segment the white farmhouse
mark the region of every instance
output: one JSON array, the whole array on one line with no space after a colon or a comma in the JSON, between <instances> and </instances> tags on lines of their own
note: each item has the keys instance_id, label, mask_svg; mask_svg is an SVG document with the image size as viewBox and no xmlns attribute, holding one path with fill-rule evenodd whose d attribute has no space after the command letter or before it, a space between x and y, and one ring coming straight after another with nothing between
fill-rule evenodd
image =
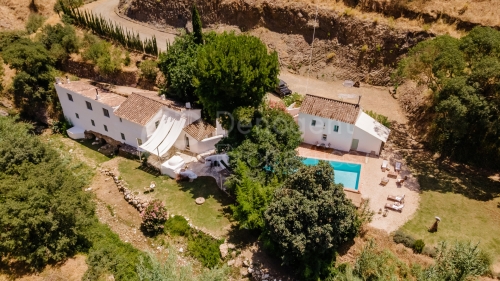
<instances>
[{"instance_id":1,"label":"white farmhouse","mask_svg":"<svg viewBox=\"0 0 500 281\"><path fill-rule=\"evenodd\" d=\"M362 111L359 105L342 101L335 100L312 95L306 95L299 112L297 121L301 130L303 139L305 143L327 147L342 151L351 151L351 150L379 155L382 148L390 133L390 130Z\"/></svg>"},{"instance_id":2,"label":"white farmhouse","mask_svg":"<svg viewBox=\"0 0 500 281\"><path fill-rule=\"evenodd\" d=\"M64 116L75 126L68 130L68 134L71 138L80 139L86 135L96 137L118 148L127 147L128 151L145 151L158 156L163 156L173 147L182 150L188 150L197 154L203 153L213 149L216 143L222 138L225 133L219 125L215 127L201 119L201 109L191 109L189 104L183 105L155 94L137 92L125 97L96 87L86 82L80 81L74 81L63 83L59 81L55 86L63 110Z\"/></svg>"}]
</instances>

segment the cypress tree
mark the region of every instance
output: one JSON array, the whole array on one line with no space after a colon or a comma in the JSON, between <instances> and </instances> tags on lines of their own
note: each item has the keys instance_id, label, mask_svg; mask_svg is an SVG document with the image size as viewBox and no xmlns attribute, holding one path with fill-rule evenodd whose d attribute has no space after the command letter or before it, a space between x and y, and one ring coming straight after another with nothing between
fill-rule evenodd
<instances>
[{"instance_id":1,"label":"cypress tree","mask_svg":"<svg viewBox=\"0 0 500 281\"><path fill-rule=\"evenodd\" d=\"M194 38L194 42L197 44L202 44L203 42L202 28L202 24L201 19L195 4L193 4L192 13L192 21Z\"/></svg>"}]
</instances>

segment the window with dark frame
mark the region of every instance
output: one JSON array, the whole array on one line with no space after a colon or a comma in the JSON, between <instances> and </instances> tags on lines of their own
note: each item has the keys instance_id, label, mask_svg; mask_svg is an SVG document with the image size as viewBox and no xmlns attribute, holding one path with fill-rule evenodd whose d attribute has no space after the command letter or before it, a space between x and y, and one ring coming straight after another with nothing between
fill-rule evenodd
<instances>
[{"instance_id":1,"label":"window with dark frame","mask_svg":"<svg viewBox=\"0 0 500 281\"><path fill-rule=\"evenodd\" d=\"M119 118L120 122L122 122L122 118Z\"/></svg>"},{"instance_id":2,"label":"window with dark frame","mask_svg":"<svg viewBox=\"0 0 500 281\"><path fill-rule=\"evenodd\" d=\"M95 124L94 120L91 119L91 123L94 127L95 125Z\"/></svg>"},{"instance_id":3,"label":"window with dark frame","mask_svg":"<svg viewBox=\"0 0 500 281\"><path fill-rule=\"evenodd\" d=\"M155 127L158 128L160 121L159 120L155 122Z\"/></svg>"},{"instance_id":4,"label":"window with dark frame","mask_svg":"<svg viewBox=\"0 0 500 281\"><path fill-rule=\"evenodd\" d=\"M104 127L104 129L107 133L108 131L107 125L103 125Z\"/></svg>"},{"instance_id":5,"label":"window with dark frame","mask_svg":"<svg viewBox=\"0 0 500 281\"><path fill-rule=\"evenodd\" d=\"M126 140L125 137L125 136L122 132L121 135L122 140Z\"/></svg>"},{"instance_id":6,"label":"window with dark frame","mask_svg":"<svg viewBox=\"0 0 500 281\"><path fill-rule=\"evenodd\" d=\"M141 146L142 144L142 139L138 138L137 137L137 142L138 146Z\"/></svg>"},{"instance_id":7,"label":"window with dark frame","mask_svg":"<svg viewBox=\"0 0 500 281\"><path fill-rule=\"evenodd\" d=\"M92 110L92 104L90 102L86 101L86 105L89 110Z\"/></svg>"},{"instance_id":8,"label":"window with dark frame","mask_svg":"<svg viewBox=\"0 0 500 281\"><path fill-rule=\"evenodd\" d=\"M325 141L327 140L327 135L325 134L322 135L322 140Z\"/></svg>"},{"instance_id":9,"label":"window with dark frame","mask_svg":"<svg viewBox=\"0 0 500 281\"><path fill-rule=\"evenodd\" d=\"M333 131L336 132L340 131L339 130L339 126L338 125L334 125Z\"/></svg>"},{"instance_id":10,"label":"window with dark frame","mask_svg":"<svg viewBox=\"0 0 500 281\"><path fill-rule=\"evenodd\" d=\"M73 98L71 94L67 93L68 99L73 102Z\"/></svg>"},{"instance_id":11,"label":"window with dark frame","mask_svg":"<svg viewBox=\"0 0 500 281\"><path fill-rule=\"evenodd\" d=\"M77 113L75 113L77 119L79 119L79 114Z\"/></svg>"},{"instance_id":12,"label":"window with dark frame","mask_svg":"<svg viewBox=\"0 0 500 281\"><path fill-rule=\"evenodd\" d=\"M311 125L311 126L315 126L316 124L316 120L312 120Z\"/></svg>"},{"instance_id":13,"label":"window with dark frame","mask_svg":"<svg viewBox=\"0 0 500 281\"><path fill-rule=\"evenodd\" d=\"M103 108L103 112L104 116L108 117L109 118L110 117L109 112L107 109Z\"/></svg>"}]
</instances>

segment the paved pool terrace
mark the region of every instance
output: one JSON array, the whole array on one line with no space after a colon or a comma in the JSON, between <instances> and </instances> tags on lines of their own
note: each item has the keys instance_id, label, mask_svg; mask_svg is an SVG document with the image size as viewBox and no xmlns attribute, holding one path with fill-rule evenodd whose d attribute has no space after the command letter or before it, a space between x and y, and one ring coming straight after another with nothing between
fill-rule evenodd
<instances>
[{"instance_id":1,"label":"paved pool terrace","mask_svg":"<svg viewBox=\"0 0 500 281\"><path fill-rule=\"evenodd\" d=\"M345 193L347 198L351 199L356 206L359 206L363 200L370 199L370 209L376 212L370 225L373 227L384 230L389 233L396 230L408 220L412 217L418 206L419 202L419 187L417 179L409 171L402 158L397 155L397 152L392 149L390 145L386 145L380 157L376 156L369 156L365 153L353 152L350 153L338 151L332 149L318 148L312 145L302 143L297 150L299 156L306 158L318 159L339 162L356 164L360 165L359 178L357 184L358 189L344 188ZM400 174L401 177L408 176L408 180L401 186L396 185L395 179L390 179L389 183L385 186L380 185L381 178L387 175L387 172L382 172L381 166L384 159L389 160L389 169L394 170L394 161L403 161L402 170ZM405 206L402 213L396 212L389 212L389 216L385 217L378 213L379 209L383 210L389 195L402 195L405 194Z\"/></svg>"}]
</instances>

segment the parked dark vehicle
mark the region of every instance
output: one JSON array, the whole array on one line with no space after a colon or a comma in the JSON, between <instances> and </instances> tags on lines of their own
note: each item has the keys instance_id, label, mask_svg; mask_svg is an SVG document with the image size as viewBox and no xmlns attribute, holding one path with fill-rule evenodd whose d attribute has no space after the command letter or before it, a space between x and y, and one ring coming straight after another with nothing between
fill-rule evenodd
<instances>
[{"instance_id":1,"label":"parked dark vehicle","mask_svg":"<svg viewBox=\"0 0 500 281\"><path fill-rule=\"evenodd\" d=\"M280 79L279 83L275 90L276 93L281 97L283 97L292 94L292 92L288 87L285 81L284 81Z\"/></svg>"}]
</instances>

